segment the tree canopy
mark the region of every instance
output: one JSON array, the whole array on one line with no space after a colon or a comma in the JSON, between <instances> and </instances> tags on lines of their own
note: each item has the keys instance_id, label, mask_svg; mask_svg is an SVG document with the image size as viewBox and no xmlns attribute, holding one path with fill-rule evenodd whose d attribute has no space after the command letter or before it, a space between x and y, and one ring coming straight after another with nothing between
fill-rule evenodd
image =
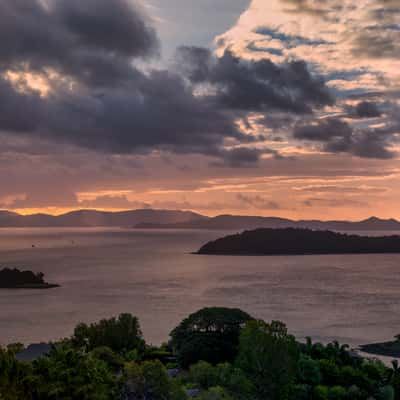
<instances>
[{"instance_id":1,"label":"tree canopy","mask_svg":"<svg viewBox=\"0 0 400 400\"><path fill-rule=\"evenodd\" d=\"M118 318L104 319L97 323L93 323L89 325L82 323L76 326L71 341L75 347L82 347L91 350L97 347L101 347L105 346L118 353L128 352L132 350L144 351L145 345L138 319L130 314L120 314Z\"/></svg>"},{"instance_id":2,"label":"tree canopy","mask_svg":"<svg viewBox=\"0 0 400 400\"><path fill-rule=\"evenodd\" d=\"M233 361L237 354L238 342L240 331L246 322L251 320L251 316L242 310L229 308L217 307L211 308L204 308L184 319L170 334L171 338L170 344L177 355L182 366L188 366L200 360L206 361L215 364L226 361Z\"/></svg>"},{"instance_id":3,"label":"tree canopy","mask_svg":"<svg viewBox=\"0 0 400 400\"><path fill-rule=\"evenodd\" d=\"M6 348L0 348L0 400L188 400L192 395L201 400L400 400L400 367L395 361L390 369L378 361L354 357L347 346L334 342L326 345L315 343L309 338L306 343L300 343L289 333L285 325L278 321L267 322L251 319L249 315L239 310L214 308L201 310L185 319L174 331L182 344L193 344L189 355L178 346L175 355L187 362L187 366L178 364L166 345L159 347L146 345L141 335L138 320L131 315L123 314L119 317L89 325L80 324L72 337L53 344L51 352L32 362L19 362L15 354L22 350L20 344L10 345ZM210 356L211 361L198 361L198 356ZM219 362L229 356L232 360ZM197 353L194 343L200 344Z\"/></svg>"}]
</instances>

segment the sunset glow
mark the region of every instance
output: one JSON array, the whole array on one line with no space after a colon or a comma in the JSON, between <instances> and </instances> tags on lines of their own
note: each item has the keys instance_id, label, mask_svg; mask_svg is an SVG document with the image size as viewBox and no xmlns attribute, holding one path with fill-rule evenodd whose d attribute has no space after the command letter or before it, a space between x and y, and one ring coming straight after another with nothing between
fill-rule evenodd
<instances>
[{"instance_id":1,"label":"sunset glow","mask_svg":"<svg viewBox=\"0 0 400 400\"><path fill-rule=\"evenodd\" d=\"M372 216L400 218L398 203L400 192L400 56L400 11L397 0L324 1L316 0L255 0L221 1L225 6L218 10L173 0L177 15L161 0L121 1L121 8L109 13L106 6L93 13L90 0L84 8L74 1L63 8L57 3L35 0L30 10L18 2L0 6L0 16L5 22L11 13L21 15L21 26L12 27L0 21L0 32L11 39L0 53L0 208L25 214L44 213L55 215L78 209L121 210L148 208L192 210L207 215L227 213L297 218L346 219L356 220ZM102 20L116 34L106 37L96 31L95 22ZM40 19L41 30L28 33L21 28L29 21L34 25ZM68 25L68 17L81 21L76 26ZM200 20L190 24L194 11Z\"/></svg>"}]
</instances>

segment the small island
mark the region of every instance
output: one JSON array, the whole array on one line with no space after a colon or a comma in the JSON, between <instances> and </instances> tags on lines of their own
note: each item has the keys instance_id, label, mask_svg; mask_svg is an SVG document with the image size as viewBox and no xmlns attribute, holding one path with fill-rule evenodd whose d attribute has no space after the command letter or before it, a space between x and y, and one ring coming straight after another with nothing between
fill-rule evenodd
<instances>
[{"instance_id":1,"label":"small island","mask_svg":"<svg viewBox=\"0 0 400 400\"><path fill-rule=\"evenodd\" d=\"M306 229L287 228L285 229L259 229L248 231L238 234L228 236L209 242L200 248L196 254L205 255L316 255L341 254L361 254L400 253L400 236L383 236L377 237L367 236L351 235L330 231L321 231Z\"/></svg>"},{"instance_id":2,"label":"small island","mask_svg":"<svg viewBox=\"0 0 400 400\"><path fill-rule=\"evenodd\" d=\"M5 268L0 271L0 289L49 289L58 287L60 286L56 284L52 284L45 282L43 272L35 273L31 271L22 271L18 269L13 269Z\"/></svg>"}]
</instances>

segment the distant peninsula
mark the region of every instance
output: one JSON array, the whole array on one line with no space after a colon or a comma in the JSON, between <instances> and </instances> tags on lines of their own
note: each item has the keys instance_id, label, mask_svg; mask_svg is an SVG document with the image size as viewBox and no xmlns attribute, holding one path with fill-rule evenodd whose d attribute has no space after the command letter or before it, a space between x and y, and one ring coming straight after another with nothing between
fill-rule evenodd
<instances>
[{"instance_id":1,"label":"distant peninsula","mask_svg":"<svg viewBox=\"0 0 400 400\"><path fill-rule=\"evenodd\" d=\"M43 273L35 273L31 271L22 271L18 269L13 269L5 268L0 271L0 289L47 289L59 287L60 286L56 284L52 284L45 282Z\"/></svg>"},{"instance_id":2,"label":"distant peninsula","mask_svg":"<svg viewBox=\"0 0 400 400\"><path fill-rule=\"evenodd\" d=\"M360 350L366 353L383 356L391 357L400 358L400 334L394 339L396 340L385 342L368 344L360 346L359 347Z\"/></svg>"},{"instance_id":3,"label":"distant peninsula","mask_svg":"<svg viewBox=\"0 0 400 400\"><path fill-rule=\"evenodd\" d=\"M361 254L384 253L400 253L400 236L383 236L377 237L342 234L330 231L317 231L306 229L285 228L287 229L258 229L228 236L209 242L200 248L197 254L206 255L306 255L339 254Z\"/></svg>"}]
</instances>

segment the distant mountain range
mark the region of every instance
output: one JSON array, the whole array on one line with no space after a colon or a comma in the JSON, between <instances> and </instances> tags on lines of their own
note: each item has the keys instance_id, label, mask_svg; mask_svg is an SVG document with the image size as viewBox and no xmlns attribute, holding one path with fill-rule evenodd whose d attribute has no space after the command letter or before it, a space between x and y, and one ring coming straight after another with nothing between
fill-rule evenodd
<instances>
[{"instance_id":1,"label":"distant mountain range","mask_svg":"<svg viewBox=\"0 0 400 400\"><path fill-rule=\"evenodd\" d=\"M374 217L364 220L356 222L346 221L330 221L308 220L302 220L296 221L288 219L272 217L246 216L223 215L210 218L205 218L172 224L156 224L142 223L135 226L138 228L155 228L160 229L164 228L171 229L198 229L221 230L240 230L262 228L302 228L320 230L349 231L395 231L400 230L400 222L394 219L381 219Z\"/></svg>"},{"instance_id":2,"label":"distant mountain range","mask_svg":"<svg viewBox=\"0 0 400 400\"><path fill-rule=\"evenodd\" d=\"M0 210L0 227L121 227L147 229L200 229L237 231L260 228L305 228L319 230L352 231L400 231L400 222L394 219L381 219L374 217L357 222L345 221L293 220L283 218L271 217L223 215L213 217L209 217L189 211L141 209L128 211L114 212L109 212L93 210L79 210L56 216L45 214L21 215L10 211Z\"/></svg>"},{"instance_id":3,"label":"distant mountain range","mask_svg":"<svg viewBox=\"0 0 400 400\"><path fill-rule=\"evenodd\" d=\"M202 215L187 211L158 210L146 209L141 210L137 210L117 212L108 212L93 210L79 210L56 216L45 214L22 215L6 211L0 211L0 227L133 227L139 224L153 223L168 224L184 223L205 218Z\"/></svg>"}]
</instances>

